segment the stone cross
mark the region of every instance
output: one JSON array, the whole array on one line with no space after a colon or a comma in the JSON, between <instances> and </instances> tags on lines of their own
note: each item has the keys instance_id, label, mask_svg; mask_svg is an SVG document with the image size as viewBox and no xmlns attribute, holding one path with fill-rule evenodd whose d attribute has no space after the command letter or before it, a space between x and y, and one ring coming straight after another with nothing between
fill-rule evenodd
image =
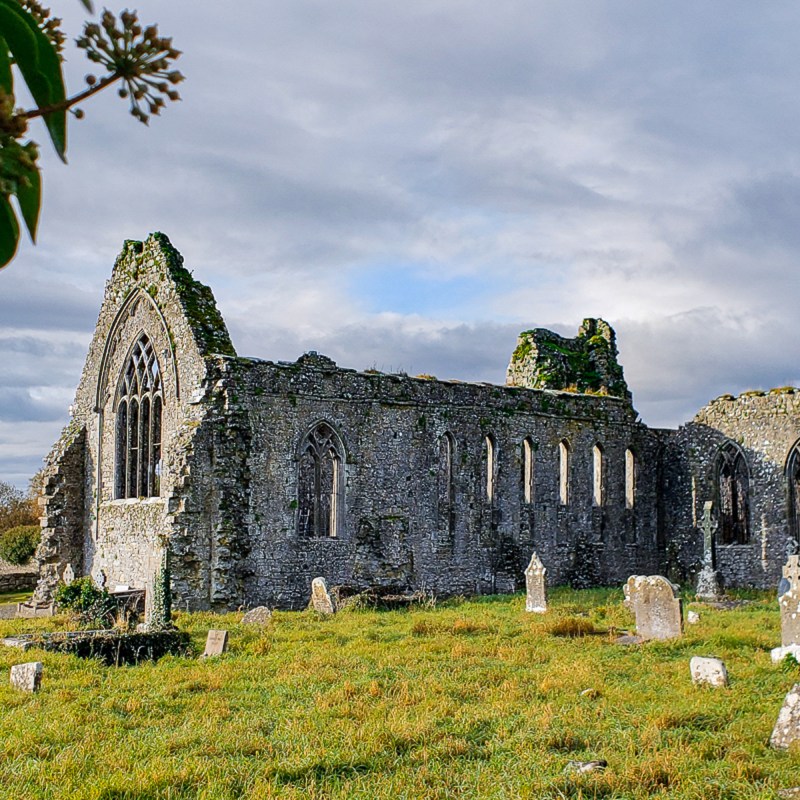
<instances>
[{"instance_id":1,"label":"stone cross","mask_svg":"<svg viewBox=\"0 0 800 800\"><path fill-rule=\"evenodd\" d=\"M325 579L321 577L313 578L311 586L311 602L314 609L319 613L325 615L330 615L336 612L335 605L328 591Z\"/></svg>"},{"instance_id":2,"label":"stone cross","mask_svg":"<svg viewBox=\"0 0 800 800\"><path fill-rule=\"evenodd\" d=\"M65 567L62 578L65 585L70 585L75 579L75 575L74 570L70 562Z\"/></svg>"},{"instance_id":3,"label":"stone cross","mask_svg":"<svg viewBox=\"0 0 800 800\"><path fill-rule=\"evenodd\" d=\"M790 555L782 569L782 576L788 583L787 591L796 587L800 588L800 556L796 555Z\"/></svg>"},{"instance_id":4,"label":"stone cross","mask_svg":"<svg viewBox=\"0 0 800 800\"><path fill-rule=\"evenodd\" d=\"M787 694L777 720L770 739L770 746L775 749L788 749L792 743L800 740L800 684L795 684Z\"/></svg>"},{"instance_id":5,"label":"stone cross","mask_svg":"<svg viewBox=\"0 0 800 800\"><path fill-rule=\"evenodd\" d=\"M29 692L34 692L38 691L41 685L43 666L42 662L31 662L11 666L10 674L10 684L21 690Z\"/></svg>"},{"instance_id":6,"label":"stone cross","mask_svg":"<svg viewBox=\"0 0 800 800\"><path fill-rule=\"evenodd\" d=\"M530 562L525 571L526 583L526 612L543 613L547 612L546 584L545 579L546 569L535 551L533 553Z\"/></svg>"},{"instance_id":7,"label":"stone cross","mask_svg":"<svg viewBox=\"0 0 800 800\"><path fill-rule=\"evenodd\" d=\"M631 576L624 587L625 605L635 614L637 636L640 641L652 639L669 639L682 636L683 631L682 606L681 600L676 596L676 587L663 576Z\"/></svg>"},{"instance_id":8,"label":"stone cross","mask_svg":"<svg viewBox=\"0 0 800 800\"><path fill-rule=\"evenodd\" d=\"M701 521L701 530L703 531L704 551L704 565L709 566L714 570L716 567L716 562L714 540L715 533L718 526L713 517L713 501L706 501L704 504L704 509Z\"/></svg>"},{"instance_id":9,"label":"stone cross","mask_svg":"<svg viewBox=\"0 0 800 800\"><path fill-rule=\"evenodd\" d=\"M211 629L208 633L205 649L203 654L203 658L218 656L226 652L228 639L228 630L217 630Z\"/></svg>"}]
</instances>

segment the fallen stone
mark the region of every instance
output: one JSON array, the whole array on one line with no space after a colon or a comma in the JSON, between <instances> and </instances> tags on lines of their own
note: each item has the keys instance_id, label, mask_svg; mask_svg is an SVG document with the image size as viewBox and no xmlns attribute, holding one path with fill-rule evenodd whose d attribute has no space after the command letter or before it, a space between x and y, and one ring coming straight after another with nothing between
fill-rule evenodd
<instances>
[{"instance_id":1,"label":"fallen stone","mask_svg":"<svg viewBox=\"0 0 800 800\"><path fill-rule=\"evenodd\" d=\"M771 649L771 659L773 663L780 663L789 655L793 656L800 664L800 645L796 644L791 644L793 645L782 646Z\"/></svg>"},{"instance_id":2,"label":"fallen stone","mask_svg":"<svg viewBox=\"0 0 800 800\"><path fill-rule=\"evenodd\" d=\"M713 657L696 657L691 657L690 664L690 669L693 683L698 684L706 684L715 687L724 687L728 685L728 678L726 666L721 659Z\"/></svg>"},{"instance_id":3,"label":"fallen stone","mask_svg":"<svg viewBox=\"0 0 800 800\"><path fill-rule=\"evenodd\" d=\"M581 761L573 760L568 762L564 770L564 774L585 774L603 770L607 768L608 764L606 760Z\"/></svg>"},{"instance_id":4,"label":"fallen stone","mask_svg":"<svg viewBox=\"0 0 800 800\"><path fill-rule=\"evenodd\" d=\"M325 579L321 577L317 577L312 580L311 589L311 602L314 609L319 613L325 615L330 615L335 613L335 606L327 587Z\"/></svg>"},{"instance_id":5,"label":"fallen stone","mask_svg":"<svg viewBox=\"0 0 800 800\"><path fill-rule=\"evenodd\" d=\"M30 692L36 692L40 689L43 670L43 664L40 662L29 662L24 664L12 665L10 672L10 679L11 685L23 691Z\"/></svg>"},{"instance_id":6,"label":"fallen stone","mask_svg":"<svg viewBox=\"0 0 800 800\"><path fill-rule=\"evenodd\" d=\"M700 614L694 611L690 610L687 613L687 623L693 625L699 623L700 619Z\"/></svg>"},{"instance_id":7,"label":"fallen stone","mask_svg":"<svg viewBox=\"0 0 800 800\"><path fill-rule=\"evenodd\" d=\"M778 796L784 800L800 800L800 787L793 787L778 790Z\"/></svg>"},{"instance_id":8,"label":"fallen stone","mask_svg":"<svg viewBox=\"0 0 800 800\"><path fill-rule=\"evenodd\" d=\"M263 605L258 607L254 608L245 613L240 624L268 625L272 619L272 611Z\"/></svg>"},{"instance_id":9,"label":"fallen stone","mask_svg":"<svg viewBox=\"0 0 800 800\"><path fill-rule=\"evenodd\" d=\"M770 738L770 746L775 749L788 749L791 744L800 738L800 683L794 685L787 694Z\"/></svg>"}]
</instances>

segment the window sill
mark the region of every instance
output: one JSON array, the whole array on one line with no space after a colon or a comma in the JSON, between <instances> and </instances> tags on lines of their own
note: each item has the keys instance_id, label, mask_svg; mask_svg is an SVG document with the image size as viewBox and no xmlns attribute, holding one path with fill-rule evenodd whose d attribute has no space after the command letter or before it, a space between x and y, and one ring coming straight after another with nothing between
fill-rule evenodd
<instances>
[{"instance_id":1,"label":"window sill","mask_svg":"<svg viewBox=\"0 0 800 800\"><path fill-rule=\"evenodd\" d=\"M161 504L165 502L164 498L160 496L156 496L155 497L129 498L102 501L101 507L122 507L130 505Z\"/></svg>"}]
</instances>

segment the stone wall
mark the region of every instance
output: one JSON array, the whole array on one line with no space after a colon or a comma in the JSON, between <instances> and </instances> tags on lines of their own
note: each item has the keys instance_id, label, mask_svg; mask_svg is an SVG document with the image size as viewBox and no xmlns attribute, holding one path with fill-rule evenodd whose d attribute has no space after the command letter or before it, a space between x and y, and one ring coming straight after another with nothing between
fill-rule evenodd
<instances>
[{"instance_id":1,"label":"stone wall","mask_svg":"<svg viewBox=\"0 0 800 800\"><path fill-rule=\"evenodd\" d=\"M28 591L33 590L37 583L38 577L38 572L36 568L32 566L13 567L9 566L0 569L0 593ZM3 562L0 562L2 568Z\"/></svg>"}]
</instances>

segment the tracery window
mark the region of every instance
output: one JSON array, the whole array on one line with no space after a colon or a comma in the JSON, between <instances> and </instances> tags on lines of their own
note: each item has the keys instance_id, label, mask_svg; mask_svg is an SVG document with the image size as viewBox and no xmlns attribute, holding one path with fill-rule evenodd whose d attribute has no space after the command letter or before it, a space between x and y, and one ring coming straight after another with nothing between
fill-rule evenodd
<instances>
[{"instance_id":1,"label":"tracery window","mask_svg":"<svg viewBox=\"0 0 800 800\"><path fill-rule=\"evenodd\" d=\"M605 501L605 465L603 449L598 443L593 447L593 504L596 506L603 506Z\"/></svg>"},{"instance_id":2,"label":"tracery window","mask_svg":"<svg viewBox=\"0 0 800 800\"><path fill-rule=\"evenodd\" d=\"M152 344L144 332L135 343L122 374L116 406L116 429L115 498L152 497L160 494L163 393L160 366Z\"/></svg>"},{"instance_id":3,"label":"tracery window","mask_svg":"<svg viewBox=\"0 0 800 800\"><path fill-rule=\"evenodd\" d=\"M531 505L534 501L534 457L535 449L533 441L528 437L523 440L522 447L522 472L523 502Z\"/></svg>"},{"instance_id":4,"label":"tracery window","mask_svg":"<svg viewBox=\"0 0 800 800\"><path fill-rule=\"evenodd\" d=\"M719 535L721 544L743 544L749 542L749 505L748 501L749 483L749 472L742 450L731 441L721 448L717 460L717 481L719 520Z\"/></svg>"},{"instance_id":5,"label":"tracery window","mask_svg":"<svg viewBox=\"0 0 800 800\"><path fill-rule=\"evenodd\" d=\"M568 505L569 501L570 488L569 483L570 461L570 446L567 440L562 440L559 445L559 500L561 505Z\"/></svg>"},{"instance_id":6,"label":"tracery window","mask_svg":"<svg viewBox=\"0 0 800 800\"><path fill-rule=\"evenodd\" d=\"M789 530L790 536L796 540L800 541L800 440L793 445L786 462L786 475L788 483L789 515Z\"/></svg>"},{"instance_id":7,"label":"tracery window","mask_svg":"<svg viewBox=\"0 0 800 800\"><path fill-rule=\"evenodd\" d=\"M338 435L329 424L320 421L306 436L300 446L298 472L298 532L302 535L312 537L338 537L344 499L344 449Z\"/></svg>"}]
</instances>

